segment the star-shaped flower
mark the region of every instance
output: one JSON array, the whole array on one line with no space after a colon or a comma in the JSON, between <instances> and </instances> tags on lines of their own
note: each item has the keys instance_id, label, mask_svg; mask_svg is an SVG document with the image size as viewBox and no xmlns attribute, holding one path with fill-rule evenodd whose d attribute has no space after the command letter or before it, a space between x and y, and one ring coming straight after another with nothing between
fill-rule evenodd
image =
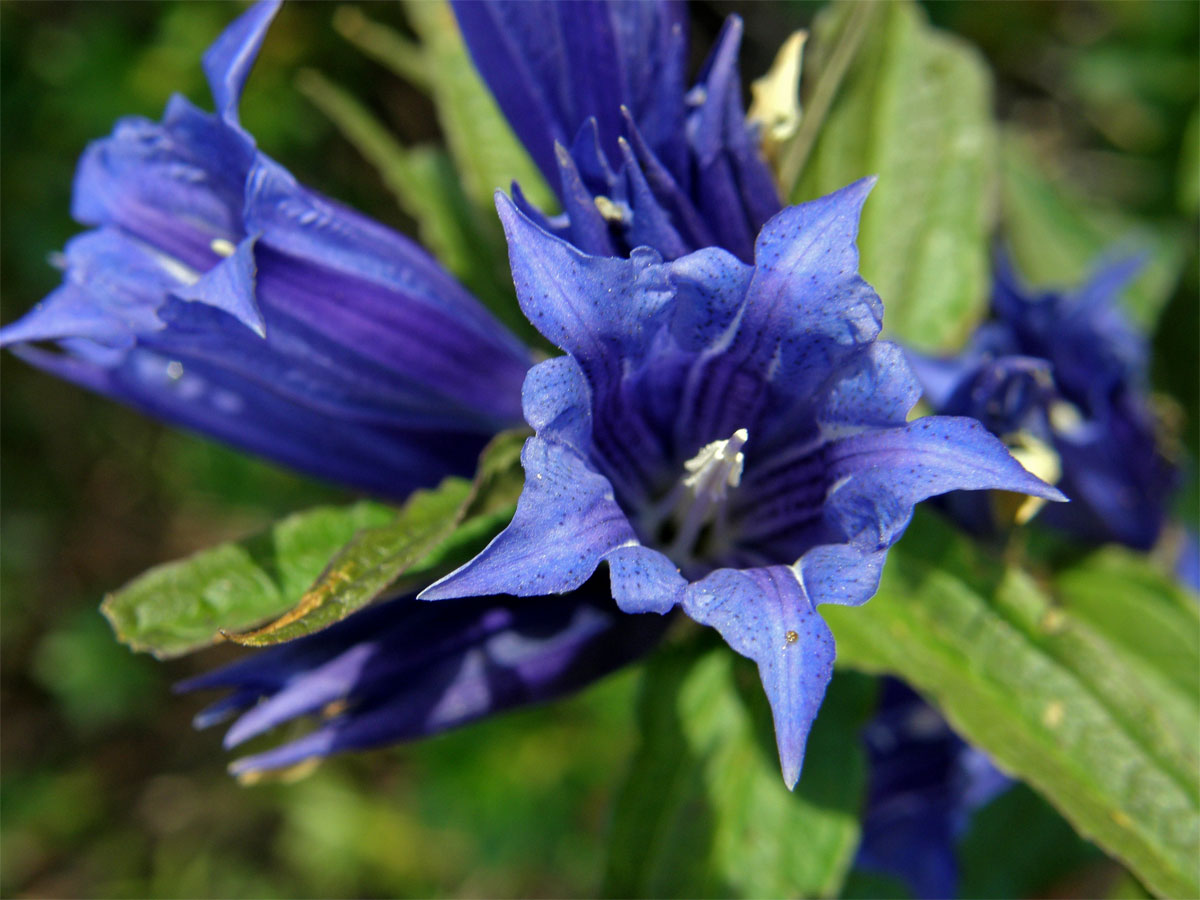
<instances>
[{"instance_id":1,"label":"star-shaped flower","mask_svg":"<svg viewBox=\"0 0 1200 900\"><path fill-rule=\"evenodd\" d=\"M785 780L791 787L799 777L804 745L833 669L833 636L815 609L820 603L862 604L875 592L887 550L902 534L918 501L951 490L997 488L1061 500L1060 494L1021 468L1001 443L972 418L931 417L905 423L920 390L900 349L879 340L881 300L858 274L854 239L870 179L818 200L785 210L769 221L756 240L754 266L714 247L665 263L655 251L637 248L629 259L589 256L540 228L504 197L498 198L519 299L528 318L567 355L541 363L530 372L523 389L525 417L537 432L524 447L525 487L512 523L479 556L421 594L426 600L498 593L531 596L571 591L607 561L614 600L625 612L665 612L679 605L690 618L716 628L736 651L755 660L771 704Z\"/></svg>"},{"instance_id":2,"label":"star-shaped flower","mask_svg":"<svg viewBox=\"0 0 1200 900\"><path fill-rule=\"evenodd\" d=\"M466 43L479 70L514 129L558 195L565 215L552 220L541 215L514 188L514 200L527 215L584 251L599 255L628 255L634 247L650 246L669 260L703 247L719 246L750 262L758 229L782 207L774 183L760 150L757 129L746 122L737 65L743 22L731 15L693 87L687 89L688 27L685 4L670 0L533 3L520 0L455 0L454 9Z\"/></svg>"},{"instance_id":3,"label":"star-shaped flower","mask_svg":"<svg viewBox=\"0 0 1200 900\"><path fill-rule=\"evenodd\" d=\"M1177 482L1176 466L1165 457L1147 395L1148 359L1146 339L1135 330L1117 304L1122 289L1140 266L1137 260L1124 259L1101 264L1083 285L1073 290L1032 291L1023 285L1006 257L998 258L990 319L982 324L960 355L936 360L910 352L910 359L936 412L977 417L994 433L1015 444L1034 442L1051 454L1062 478L1058 487L1074 502L1039 513L1039 519L1089 542L1115 541L1143 550L1154 545L1163 527L1169 499ZM955 496L945 500L954 517L973 531L985 533L993 528L992 510L979 498Z\"/></svg>"}]
</instances>

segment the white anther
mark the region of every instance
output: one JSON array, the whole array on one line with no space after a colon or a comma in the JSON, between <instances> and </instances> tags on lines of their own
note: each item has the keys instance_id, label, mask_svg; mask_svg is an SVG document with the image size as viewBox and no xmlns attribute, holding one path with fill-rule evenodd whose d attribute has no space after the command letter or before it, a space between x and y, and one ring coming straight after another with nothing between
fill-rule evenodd
<instances>
[{"instance_id":1,"label":"white anther","mask_svg":"<svg viewBox=\"0 0 1200 900\"><path fill-rule=\"evenodd\" d=\"M224 257L231 257L236 251L236 246L230 241L224 238L216 238L211 241L210 246L211 250L218 255Z\"/></svg>"},{"instance_id":2,"label":"white anther","mask_svg":"<svg viewBox=\"0 0 1200 900\"><path fill-rule=\"evenodd\" d=\"M744 454L740 451L748 439L748 429L740 428L728 440L717 440L706 445L691 459L683 464L688 473L681 482L691 490L695 497L718 502L724 500L729 488L737 487L740 482L744 466Z\"/></svg>"}]
</instances>

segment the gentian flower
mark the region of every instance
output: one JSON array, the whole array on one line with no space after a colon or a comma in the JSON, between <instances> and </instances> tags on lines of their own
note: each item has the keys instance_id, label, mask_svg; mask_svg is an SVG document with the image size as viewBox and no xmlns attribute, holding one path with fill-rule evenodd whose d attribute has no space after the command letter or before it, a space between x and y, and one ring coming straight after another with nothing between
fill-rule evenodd
<instances>
[{"instance_id":1,"label":"gentian flower","mask_svg":"<svg viewBox=\"0 0 1200 900\"><path fill-rule=\"evenodd\" d=\"M307 759L431 735L513 707L548 700L577 689L643 655L656 644L669 623L660 616L630 616L619 611L600 585L589 585L565 597L524 599L491 597L436 604L420 603L411 595L368 608L319 633L260 652L227 667L180 684L178 689L230 688L233 692L197 715L194 724L201 729L241 712L225 736L225 747L234 747L281 724L306 716L320 716L319 726L298 739L234 762L230 770L239 775L295 765Z\"/></svg>"},{"instance_id":2,"label":"gentian flower","mask_svg":"<svg viewBox=\"0 0 1200 900\"><path fill-rule=\"evenodd\" d=\"M686 7L678 1L531 3L520 0L455 0L453 5L464 38L477 67L518 135L560 198L565 216L551 221L532 208L514 187L514 201L528 216L591 255L627 255L637 246L651 246L668 260L706 246L722 246L747 263L753 259L755 235L781 205L772 177L759 151L759 134L746 123L736 63L743 23L731 15L695 85L686 91L687 43Z\"/></svg>"},{"instance_id":3,"label":"gentian flower","mask_svg":"<svg viewBox=\"0 0 1200 900\"><path fill-rule=\"evenodd\" d=\"M1005 256L997 262L991 319L980 327L960 356L935 360L911 352L910 359L936 413L975 416L996 434L1017 442L1030 440L1054 452L1061 474L1060 489L1074 502L1042 511L1039 520L1091 542L1116 541L1138 549L1149 549L1159 537L1176 479L1175 466L1167 460L1157 440L1155 419L1146 394L1148 365L1146 341L1126 319L1116 303L1121 290L1138 269L1136 260L1124 260L1099 266L1084 285L1073 291L1031 292L1021 284ZM948 507L962 523L977 533L993 530L992 514L984 498L956 496L947 499Z\"/></svg>"},{"instance_id":4,"label":"gentian flower","mask_svg":"<svg viewBox=\"0 0 1200 900\"><path fill-rule=\"evenodd\" d=\"M315 474L395 498L450 473L472 472L480 449L496 431L520 421L519 389L530 360L527 350L423 250L404 237L298 184L286 170L260 152L237 118L239 94L278 2L264 2L244 13L203 57L218 113L203 113L179 95L171 99L162 122L123 118L110 136L90 145L80 162L74 185L73 215L94 229L72 240L64 253L65 282L24 318L0 331L0 340L33 365L157 416ZM57 341L62 354L29 345L35 341Z\"/></svg>"},{"instance_id":5,"label":"gentian flower","mask_svg":"<svg viewBox=\"0 0 1200 900\"><path fill-rule=\"evenodd\" d=\"M862 604L874 593L888 548L901 536L918 501L949 490L1000 488L1058 500L1062 495L1025 471L994 436L972 419L936 417L905 421L921 390L897 346L876 340L881 326L881 300L858 274L855 235L871 180L863 180L827 197L782 211L765 225L756 242L754 266L714 247L665 263L655 251L639 247L629 259L589 256L542 229L502 195L498 201L519 301L530 322L567 354L534 366L522 390L526 419L536 432L523 449L525 485L512 523L479 556L421 593L428 600L500 593L535 596L573 591L607 561L613 597L624 612L666 612L677 606L697 622L715 627L736 651L756 661L774 716L784 779L792 787L799 776L805 741L832 672L834 638L815 608L821 603Z\"/></svg>"},{"instance_id":6,"label":"gentian flower","mask_svg":"<svg viewBox=\"0 0 1200 900\"><path fill-rule=\"evenodd\" d=\"M204 113L179 96L172 99L161 124L134 117L120 121L111 136L88 147L75 176L74 215L95 229L73 240L65 252L65 282L22 320L0 331L0 340L38 367L156 415L327 478L396 498L449 473L471 473L483 444L499 429L520 423L520 388L530 356L462 287L411 241L303 187L259 150L236 116L240 92L278 3L268 0L251 8L228 28L203 57L218 113ZM358 613L333 627L193 680L183 688L232 687L235 692L196 718L201 727L242 711L226 740L230 747L294 716L321 712L325 722L307 737L235 764L238 772L259 771L334 752L434 733L478 717L572 691L648 651L666 627L660 616L627 616L593 588L551 601L483 597L435 606L403 598ZM34 341L57 341L62 354L31 346Z\"/></svg>"},{"instance_id":7,"label":"gentian flower","mask_svg":"<svg viewBox=\"0 0 1200 900\"><path fill-rule=\"evenodd\" d=\"M965 743L938 713L900 680L882 678L879 708L863 735L870 763L867 803L862 817L862 837L855 863L860 868L899 877L916 898L944 898L958 895L958 868L956 844L970 822L972 814L1015 783L993 766L987 755Z\"/></svg>"}]
</instances>

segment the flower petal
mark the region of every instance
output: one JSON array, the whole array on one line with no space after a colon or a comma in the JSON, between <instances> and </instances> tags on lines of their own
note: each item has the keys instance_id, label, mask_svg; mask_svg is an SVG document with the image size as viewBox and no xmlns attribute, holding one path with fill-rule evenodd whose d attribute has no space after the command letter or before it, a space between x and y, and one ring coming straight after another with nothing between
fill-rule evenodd
<instances>
[{"instance_id":1,"label":"flower petal","mask_svg":"<svg viewBox=\"0 0 1200 900\"><path fill-rule=\"evenodd\" d=\"M528 596L567 592L583 584L610 550L636 539L630 523L614 499L612 485L574 450L556 442L535 436L527 441L522 453L525 484L512 522L480 554L421 593L421 599L430 600L501 593Z\"/></svg>"},{"instance_id":2,"label":"flower petal","mask_svg":"<svg viewBox=\"0 0 1200 900\"><path fill-rule=\"evenodd\" d=\"M619 547L608 554L606 559L610 567L612 597L625 613L665 613L682 602L687 583L676 566L660 552L640 545Z\"/></svg>"},{"instance_id":3,"label":"flower petal","mask_svg":"<svg viewBox=\"0 0 1200 900\"><path fill-rule=\"evenodd\" d=\"M684 612L695 621L714 627L735 651L755 661L774 716L778 749L785 783L793 789L799 778L806 740L832 675L835 654L833 636L811 602L794 570L785 566L742 570L720 569L688 588L683 603Z\"/></svg>"},{"instance_id":4,"label":"flower petal","mask_svg":"<svg viewBox=\"0 0 1200 900\"><path fill-rule=\"evenodd\" d=\"M238 124L238 105L243 87L256 58L267 31L283 0L260 0L224 31L203 55L203 63L219 116L234 126Z\"/></svg>"},{"instance_id":5,"label":"flower petal","mask_svg":"<svg viewBox=\"0 0 1200 900\"><path fill-rule=\"evenodd\" d=\"M518 210L507 197L497 194L497 209L507 234L513 277L522 311L546 338L578 359L585 369L613 358L614 351L624 356L642 354L661 324L662 316L672 296L665 269L658 254L648 250L637 251L630 260L587 256L563 240L546 233Z\"/></svg>"},{"instance_id":6,"label":"flower petal","mask_svg":"<svg viewBox=\"0 0 1200 900\"><path fill-rule=\"evenodd\" d=\"M310 734L270 751L237 761L231 769L236 773L282 767L313 757L433 734L506 709L553 698L591 682L646 653L660 638L671 620L667 617L623 615L597 589L589 588L569 596L532 600L484 598L425 605L408 597L380 605L300 641L257 653L246 661L254 666L252 676L241 663L208 677L208 684L190 683L184 689L222 684L236 689L228 702L235 705L256 689L267 699L239 719L225 738L228 746L303 715L324 710L326 721ZM376 627L366 636L353 620L366 615ZM283 669L284 677L270 677L274 666Z\"/></svg>"}]
</instances>

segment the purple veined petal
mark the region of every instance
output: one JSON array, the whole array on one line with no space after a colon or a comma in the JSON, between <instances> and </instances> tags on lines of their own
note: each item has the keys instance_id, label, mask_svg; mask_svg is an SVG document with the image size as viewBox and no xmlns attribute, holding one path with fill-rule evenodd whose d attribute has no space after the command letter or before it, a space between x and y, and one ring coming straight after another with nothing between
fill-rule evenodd
<instances>
[{"instance_id":1,"label":"purple veined petal","mask_svg":"<svg viewBox=\"0 0 1200 900\"><path fill-rule=\"evenodd\" d=\"M249 237L238 244L231 255L204 274L194 283L175 288L171 293L183 300L198 302L227 313L262 338L266 338L266 326L256 298L256 286L257 264L254 253L257 237Z\"/></svg>"},{"instance_id":2,"label":"purple veined petal","mask_svg":"<svg viewBox=\"0 0 1200 900\"><path fill-rule=\"evenodd\" d=\"M826 506L845 535L868 550L885 549L897 540L911 518L913 506L924 499L953 490L1003 490L1024 493L1054 501L1066 500L1060 491L1030 474L1014 459L1002 443L972 418L935 416L919 419L905 427L867 432L829 443L827 461L832 486Z\"/></svg>"},{"instance_id":3,"label":"purple veined petal","mask_svg":"<svg viewBox=\"0 0 1200 900\"><path fill-rule=\"evenodd\" d=\"M562 199L565 214L570 225L570 243L586 254L603 257L611 257L616 255L608 223L596 207L592 193L585 185L574 160L562 145L555 145L555 153L559 168L560 195Z\"/></svg>"},{"instance_id":4,"label":"purple veined petal","mask_svg":"<svg viewBox=\"0 0 1200 900\"><path fill-rule=\"evenodd\" d=\"M420 593L421 599L436 600L493 593L533 596L570 591L585 583L609 550L635 541L634 530L614 498L611 482L593 469L575 450L551 440L537 437L528 439L521 455L526 481L512 522L477 557Z\"/></svg>"},{"instance_id":5,"label":"purple veined petal","mask_svg":"<svg viewBox=\"0 0 1200 900\"><path fill-rule=\"evenodd\" d=\"M849 354L878 337L882 316L882 303L873 289L857 274L858 256L855 242L863 203L875 180L868 177L821 199L785 209L765 225L756 242L755 273L747 292L746 311L730 352L765 373L770 366L772 379L787 383L789 394L806 395Z\"/></svg>"},{"instance_id":6,"label":"purple veined petal","mask_svg":"<svg viewBox=\"0 0 1200 900\"><path fill-rule=\"evenodd\" d=\"M563 79L554 74L544 77L543 72L560 73L567 67L557 30L552 27L552 11L549 4L504 3L499 0L454 0L452 4L462 35L474 62L513 129L550 184L557 184L558 170L554 148L556 142L566 144L577 129L567 129L559 116L560 101L553 93L562 89Z\"/></svg>"},{"instance_id":7,"label":"purple veined petal","mask_svg":"<svg viewBox=\"0 0 1200 900\"><path fill-rule=\"evenodd\" d=\"M597 589L587 588L567 596L530 600L483 598L424 605L408 597L377 606L298 642L303 652L288 652L290 644L260 652L249 658L252 671L239 664L210 676L208 685L194 682L185 688L222 685L235 689L227 704L241 705L247 691L257 691L266 701L243 714L225 739L229 745L298 717L323 711L327 718L314 731L294 742L234 763L235 773L286 766L310 757L430 735L510 708L548 700L579 688L640 657L658 642L670 622L669 617L622 615ZM376 626L368 635L353 622L362 614ZM274 666L284 673L270 678Z\"/></svg>"},{"instance_id":8,"label":"purple veined petal","mask_svg":"<svg viewBox=\"0 0 1200 900\"><path fill-rule=\"evenodd\" d=\"M689 251L689 247L671 221L670 217L653 193L628 143L622 138L620 146L624 161L622 169L626 182L632 217L626 229L626 241L633 246L653 246L668 260L678 259Z\"/></svg>"},{"instance_id":9,"label":"purple veined petal","mask_svg":"<svg viewBox=\"0 0 1200 900\"><path fill-rule=\"evenodd\" d=\"M599 2L595 0L565 4L488 1L452 4L472 59L514 129L550 183L557 184L559 167L553 151L555 143L568 144L589 117L598 121L599 146L610 160L617 159L623 105L631 108L657 149L675 151L682 131L684 69L686 65L685 13L682 4L671 2Z\"/></svg>"},{"instance_id":10,"label":"purple veined petal","mask_svg":"<svg viewBox=\"0 0 1200 900\"><path fill-rule=\"evenodd\" d=\"M241 216L242 186L255 152L251 140L224 127L218 119L195 108L182 97L173 97L161 124L138 118L120 119L110 136L90 143L80 159L73 184L72 216L88 225L116 226L193 270L204 271L222 259L213 244L237 244L245 235Z\"/></svg>"},{"instance_id":11,"label":"purple veined petal","mask_svg":"<svg viewBox=\"0 0 1200 900\"><path fill-rule=\"evenodd\" d=\"M162 327L157 312L165 292L179 285L175 272L180 265L113 228L102 228L77 236L68 242L64 255L65 282L21 319L0 329L0 346L75 337L107 342L131 343L131 334L155 331Z\"/></svg>"},{"instance_id":12,"label":"purple veined petal","mask_svg":"<svg viewBox=\"0 0 1200 900\"><path fill-rule=\"evenodd\" d=\"M619 18L621 8L602 0L582 0L568 4L550 4L562 48L561 71L554 74L561 78L565 105L561 122L570 137L589 119L596 120L599 146L610 158L616 159L616 143L621 123L620 108L625 101L625 81L615 19Z\"/></svg>"},{"instance_id":13,"label":"purple veined petal","mask_svg":"<svg viewBox=\"0 0 1200 900\"><path fill-rule=\"evenodd\" d=\"M267 31L283 0L258 0L258 2L232 23L208 49L203 56L203 67L209 82L218 113L223 120L236 127L238 123L238 105L243 87L256 58Z\"/></svg>"},{"instance_id":14,"label":"purple veined petal","mask_svg":"<svg viewBox=\"0 0 1200 900\"><path fill-rule=\"evenodd\" d=\"M891 342L876 341L857 354L840 372L821 398L815 417L823 428L834 431L842 427L857 429L865 427L894 427L904 425L907 415L921 395L921 387L903 350Z\"/></svg>"},{"instance_id":15,"label":"purple veined petal","mask_svg":"<svg viewBox=\"0 0 1200 900\"><path fill-rule=\"evenodd\" d=\"M833 672L834 644L832 633L816 611L795 571L786 566L741 570L719 569L686 589L683 611L695 621L716 628L732 649L756 662L773 714L784 781L791 790L799 780L806 740Z\"/></svg>"},{"instance_id":16,"label":"purple veined petal","mask_svg":"<svg viewBox=\"0 0 1200 900\"><path fill-rule=\"evenodd\" d=\"M645 140L627 108L624 112L629 144L652 192L659 203L668 213L678 229L694 249L716 245L716 239L710 226L696 209L692 198L685 187L687 183L671 172Z\"/></svg>"},{"instance_id":17,"label":"purple veined petal","mask_svg":"<svg viewBox=\"0 0 1200 900\"><path fill-rule=\"evenodd\" d=\"M564 241L545 233L526 217L502 194L497 194L497 208L507 236L514 281L523 312L545 337L584 363L604 361L608 344L629 349L650 343L659 318L672 297L665 270L657 254L648 250L640 251L630 260L585 255Z\"/></svg>"},{"instance_id":18,"label":"purple veined petal","mask_svg":"<svg viewBox=\"0 0 1200 900\"><path fill-rule=\"evenodd\" d=\"M666 613L682 602L688 584L674 563L658 551L639 545L618 547L605 557L609 565L612 597L625 613Z\"/></svg>"},{"instance_id":19,"label":"purple veined petal","mask_svg":"<svg viewBox=\"0 0 1200 900\"><path fill-rule=\"evenodd\" d=\"M403 498L415 488L436 482L447 475L470 473L492 433L467 434L356 423L340 417L324 415L264 387L195 361L182 362L142 348L122 352L119 362L102 364L87 360L72 348L73 355L54 353L23 344L12 348L14 353L35 367L166 421L218 439L323 478L352 485L382 497Z\"/></svg>"},{"instance_id":20,"label":"purple veined petal","mask_svg":"<svg viewBox=\"0 0 1200 900\"><path fill-rule=\"evenodd\" d=\"M245 218L248 230L261 235L260 241L289 256L312 261L332 270L383 286L421 309L422 315L440 315L452 318L460 332L469 333L495 356L507 355L522 374L529 363L527 350L493 318L482 305L415 243L382 225L299 185L285 169L261 155L247 178Z\"/></svg>"}]
</instances>

